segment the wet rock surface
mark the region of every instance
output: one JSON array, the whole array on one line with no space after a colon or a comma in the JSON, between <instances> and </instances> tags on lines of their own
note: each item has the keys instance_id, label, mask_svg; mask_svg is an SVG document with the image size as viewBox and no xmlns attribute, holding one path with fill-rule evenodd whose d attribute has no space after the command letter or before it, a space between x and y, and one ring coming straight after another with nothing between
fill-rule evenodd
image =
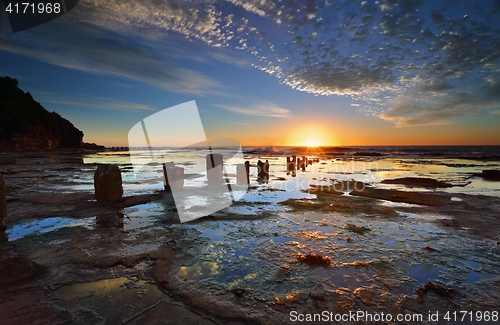
<instances>
[{"instance_id":1,"label":"wet rock surface","mask_svg":"<svg viewBox=\"0 0 500 325\"><path fill-rule=\"evenodd\" d=\"M415 204L435 206L440 206L445 205L450 203L451 197L454 195L448 194L442 194L413 192L394 190L379 189L370 187L366 187L362 190L355 190L350 193L350 195L359 196L369 197L378 199L382 199L395 202L402 202L411 204Z\"/></svg>"},{"instance_id":2,"label":"wet rock surface","mask_svg":"<svg viewBox=\"0 0 500 325\"><path fill-rule=\"evenodd\" d=\"M413 177L405 177L407 178L390 179L384 180L380 183L387 184L400 184L405 185L411 187L417 187L438 188L442 188L453 187L453 185L448 183L436 180L431 178Z\"/></svg>"},{"instance_id":3,"label":"wet rock surface","mask_svg":"<svg viewBox=\"0 0 500 325\"><path fill-rule=\"evenodd\" d=\"M36 263L8 249L3 249L0 253L0 273L2 276L0 279L0 286L5 289L10 287L22 285L31 282L38 276L42 275L48 271L48 267Z\"/></svg>"},{"instance_id":4,"label":"wet rock surface","mask_svg":"<svg viewBox=\"0 0 500 325\"><path fill-rule=\"evenodd\" d=\"M491 181L500 181L500 170L483 170L481 174L477 174L477 176L479 176L486 180Z\"/></svg>"},{"instance_id":5,"label":"wet rock surface","mask_svg":"<svg viewBox=\"0 0 500 325\"><path fill-rule=\"evenodd\" d=\"M45 175L45 171L33 172L33 165L20 165L25 161L21 159L13 164L0 165L0 171L18 172L7 174L8 238L11 242L2 244L2 257L21 272L13 287L1 286L0 310L9 324L125 323L130 324L292 324L290 312L306 313L362 311L427 315L429 311L498 310L500 300L498 275L500 250L496 243L500 229L497 214L500 208L499 197L442 192L420 192L384 189L358 181L307 180L304 186L294 191L280 189L289 186L290 178L261 185L255 183L255 175L251 175L252 186L240 202L205 218L180 225L172 198L163 193L128 193L125 198L113 204L102 204L93 200L92 183L83 173L78 191L58 190L37 193L37 187L25 186L32 178L17 177ZM328 256L330 262L318 266L300 262L299 256L308 256L312 262ZM355 183L365 185L371 196L351 195ZM311 183L318 185L338 184L328 190L305 193ZM55 176L35 179L45 187L58 182ZM97 164L86 162L82 167L92 176ZM422 204L408 203L390 195L404 195ZM446 198L446 204L425 204L441 198ZM443 297L439 292L455 292L459 293ZM332 189L343 193L328 193ZM50 168L63 164L53 163Z\"/></svg>"}]
</instances>

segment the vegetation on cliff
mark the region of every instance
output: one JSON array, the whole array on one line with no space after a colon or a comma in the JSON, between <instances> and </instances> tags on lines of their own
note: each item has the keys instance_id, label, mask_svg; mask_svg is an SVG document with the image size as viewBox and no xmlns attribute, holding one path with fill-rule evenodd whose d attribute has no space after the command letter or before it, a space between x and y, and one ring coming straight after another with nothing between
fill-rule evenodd
<instances>
[{"instance_id":1,"label":"vegetation on cliff","mask_svg":"<svg viewBox=\"0 0 500 325\"><path fill-rule=\"evenodd\" d=\"M69 121L63 118L57 113L48 111L37 102L33 98L29 92L25 92L18 87L18 80L7 77L0 77L0 149L32 149L55 148L77 148L82 147L83 132L78 129Z\"/></svg>"}]
</instances>

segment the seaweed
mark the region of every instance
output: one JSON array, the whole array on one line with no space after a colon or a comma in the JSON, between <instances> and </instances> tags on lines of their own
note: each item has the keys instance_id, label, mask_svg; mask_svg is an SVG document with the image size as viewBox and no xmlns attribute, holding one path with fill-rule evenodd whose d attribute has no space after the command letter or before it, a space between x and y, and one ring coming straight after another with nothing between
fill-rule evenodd
<instances>
[{"instance_id":1,"label":"seaweed","mask_svg":"<svg viewBox=\"0 0 500 325\"><path fill-rule=\"evenodd\" d=\"M367 227L363 226L357 226L353 224L345 224L344 228L352 232L354 232L363 235L365 232L370 231L372 230Z\"/></svg>"},{"instance_id":2,"label":"seaweed","mask_svg":"<svg viewBox=\"0 0 500 325\"><path fill-rule=\"evenodd\" d=\"M331 259L327 256L322 256L319 254L310 254L304 255L300 254L298 257L298 261L306 264L310 266L325 266L323 267L330 265L331 261Z\"/></svg>"},{"instance_id":3,"label":"seaweed","mask_svg":"<svg viewBox=\"0 0 500 325\"><path fill-rule=\"evenodd\" d=\"M415 289L415 291L418 295L421 302L423 301L423 297L428 291L432 291L437 295L444 298L451 299L456 295L459 293L456 290L452 289L448 289L438 284L433 284L430 280L428 283L419 288Z\"/></svg>"},{"instance_id":4,"label":"seaweed","mask_svg":"<svg viewBox=\"0 0 500 325\"><path fill-rule=\"evenodd\" d=\"M352 263L353 266L358 267L368 267L368 263L366 262L356 261Z\"/></svg>"}]
</instances>

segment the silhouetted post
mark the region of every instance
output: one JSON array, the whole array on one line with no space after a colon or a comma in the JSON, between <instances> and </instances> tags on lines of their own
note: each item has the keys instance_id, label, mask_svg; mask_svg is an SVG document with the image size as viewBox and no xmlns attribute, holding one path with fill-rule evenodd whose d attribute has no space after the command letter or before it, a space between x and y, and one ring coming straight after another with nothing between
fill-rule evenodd
<instances>
[{"instance_id":1,"label":"silhouetted post","mask_svg":"<svg viewBox=\"0 0 500 325\"><path fill-rule=\"evenodd\" d=\"M308 168L309 163L309 159L306 157L304 156L302 157L306 168L307 166Z\"/></svg>"},{"instance_id":2,"label":"silhouetted post","mask_svg":"<svg viewBox=\"0 0 500 325\"><path fill-rule=\"evenodd\" d=\"M247 185L248 183L248 175L246 171L246 161L245 164L238 164L236 167L237 180L237 184L242 185Z\"/></svg>"},{"instance_id":3,"label":"silhouetted post","mask_svg":"<svg viewBox=\"0 0 500 325\"><path fill-rule=\"evenodd\" d=\"M121 174L119 167L116 165L100 165L97 169L94 175L94 180L95 196L98 202L110 202L115 201L121 199L123 194L123 190Z\"/></svg>"},{"instance_id":4,"label":"silhouetted post","mask_svg":"<svg viewBox=\"0 0 500 325\"><path fill-rule=\"evenodd\" d=\"M223 155L221 154L208 154L206 157L207 174L208 182L209 185L215 185L219 184L223 182Z\"/></svg>"},{"instance_id":5,"label":"silhouetted post","mask_svg":"<svg viewBox=\"0 0 500 325\"><path fill-rule=\"evenodd\" d=\"M164 183L164 187L165 191L178 190L182 189L184 185L184 168L180 167L176 167L172 161L168 163L164 163L163 165Z\"/></svg>"},{"instance_id":6,"label":"silhouetted post","mask_svg":"<svg viewBox=\"0 0 500 325\"><path fill-rule=\"evenodd\" d=\"M249 161L245 161L245 166L247 178L247 184L250 184L249 180L250 170L250 163Z\"/></svg>"},{"instance_id":7,"label":"silhouetted post","mask_svg":"<svg viewBox=\"0 0 500 325\"><path fill-rule=\"evenodd\" d=\"M297 169L301 169L304 173L306 165L306 157L304 156L300 159L299 157L298 162L298 164Z\"/></svg>"},{"instance_id":8,"label":"silhouetted post","mask_svg":"<svg viewBox=\"0 0 500 325\"><path fill-rule=\"evenodd\" d=\"M288 176L291 172L294 176L296 172L296 162L297 160L295 155L291 157L287 157L287 174Z\"/></svg>"},{"instance_id":9,"label":"silhouetted post","mask_svg":"<svg viewBox=\"0 0 500 325\"><path fill-rule=\"evenodd\" d=\"M258 171L258 176L259 178L263 177L264 173L264 163L260 160L259 159L257 163Z\"/></svg>"},{"instance_id":10,"label":"silhouetted post","mask_svg":"<svg viewBox=\"0 0 500 325\"><path fill-rule=\"evenodd\" d=\"M4 177L1 173L0 176L0 230L2 230L6 229L6 218L7 214L6 205L6 194L5 181Z\"/></svg>"},{"instance_id":11,"label":"silhouetted post","mask_svg":"<svg viewBox=\"0 0 500 325\"><path fill-rule=\"evenodd\" d=\"M167 162L162 164L164 179L164 187L165 191L169 190L170 188L170 186L168 186L168 181L167 172L166 168L168 167L166 166L171 167L172 162Z\"/></svg>"},{"instance_id":12,"label":"silhouetted post","mask_svg":"<svg viewBox=\"0 0 500 325\"><path fill-rule=\"evenodd\" d=\"M260 183L267 183L269 179L269 163L266 159L266 162L263 162L259 160L257 164L258 168L258 177L257 181Z\"/></svg>"},{"instance_id":13,"label":"silhouetted post","mask_svg":"<svg viewBox=\"0 0 500 325\"><path fill-rule=\"evenodd\" d=\"M269 163L267 159L266 162L263 162L259 160L257 164L258 166L258 177L264 178L265 177L269 178Z\"/></svg>"}]
</instances>

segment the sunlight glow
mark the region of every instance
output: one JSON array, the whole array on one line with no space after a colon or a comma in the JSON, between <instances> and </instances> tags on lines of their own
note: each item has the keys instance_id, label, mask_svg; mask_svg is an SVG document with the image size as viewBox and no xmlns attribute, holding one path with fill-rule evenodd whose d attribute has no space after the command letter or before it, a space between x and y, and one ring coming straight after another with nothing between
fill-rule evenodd
<instances>
[{"instance_id":1,"label":"sunlight glow","mask_svg":"<svg viewBox=\"0 0 500 325\"><path fill-rule=\"evenodd\" d=\"M315 139L309 139L303 143L304 146L311 147L315 147L323 145L317 140Z\"/></svg>"},{"instance_id":2,"label":"sunlight glow","mask_svg":"<svg viewBox=\"0 0 500 325\"><path fill-rule=\"evenodd\" d=\"M301 146L313 148L329 145L334 145L336 142L336 138L333 134L332 125L329 121L304 121L304 118L299 118L291 125L287 127L288 138L285 143L292 146Z\"/></svg>"}]
</instances>

